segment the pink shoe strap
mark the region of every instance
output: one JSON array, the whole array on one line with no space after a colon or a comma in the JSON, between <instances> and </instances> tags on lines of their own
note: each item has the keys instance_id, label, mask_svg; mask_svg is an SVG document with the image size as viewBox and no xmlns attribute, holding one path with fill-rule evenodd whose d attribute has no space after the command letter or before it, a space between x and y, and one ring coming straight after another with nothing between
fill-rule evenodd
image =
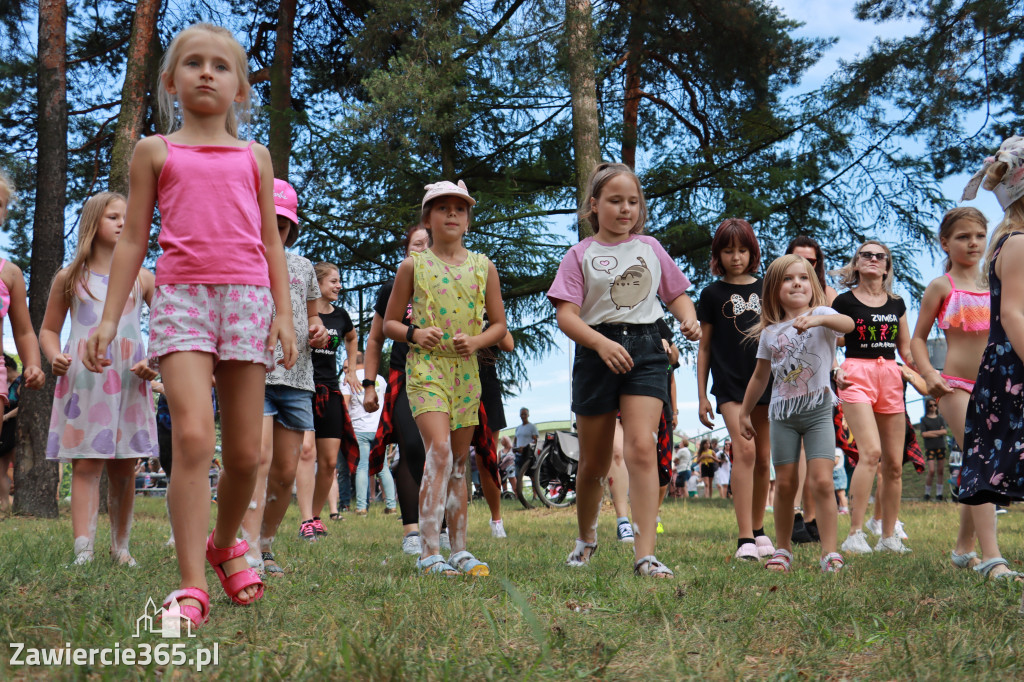
<instances>
[{"instance_id":1,"label":"pink shoe strap","mask_svg":"<svg viewBox=\"0 0 1024 682\"><path fill-rule=\"evenodd\" d=\"M219 548L214 545L213 534L211 531L207 544L206 557L209 562L214 565L220 565L229 560L243 556L249 550L249 546L246 540L242 539L237 541L232 547L224 548Z\"/></svg>"},{"instance_id":2,"label":"pink shoe strap","mask_svg":"<svg viewBox=\"0 0 1024 682\"><path fill-rule=\"evenodd\" d=\"M193 587L187 587L171 592L163 603L163 608L168 609L173 601L178 601L182 615L189 618L196 625L200 625L204 623L208 620L209 612L209 595L204 591L199 588ZM181 605L180 601L186 598L190 598L200 602L200 607L196 607L192 605ZM186 611L186 609L193 611L195 615Z\"/></svg>"},{"instance_id":3,"label":"pink shoe strap","mask_svg":"<svg viewBox=\"0 0 1024 682\"><path fill-rule=\"evenodd\" d=\"M228 576L222 581L225 591L234 602L242 604L250 604L261 598L263 593L263 583L255 569L251 568L247 568ZM246 588L254 585L258 586L257 594L247 602L242 602L236 598Z\"/></svg>"}]
</instances>

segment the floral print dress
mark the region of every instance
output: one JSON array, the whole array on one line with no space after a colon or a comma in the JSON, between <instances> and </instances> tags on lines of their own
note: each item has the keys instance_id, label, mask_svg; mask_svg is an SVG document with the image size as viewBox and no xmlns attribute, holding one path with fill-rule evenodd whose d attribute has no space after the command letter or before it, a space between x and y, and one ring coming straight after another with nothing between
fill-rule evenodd
<instances>
[{"instance_id":1,"label":"floral print dress","mask_svg":"<svg viewBox=\"0 0 1024 682\"><path fill-rule=\"evenodd\" d=\"M964 440L964 450L959 502L975 505L987 503L1007 504L1011 501L1024 499L1024 389L1024 361L1014 351L1001 322L1001 284L995 272L994 262L1007 238L1023 232L1017 231L1002 237L995 249L989 274L991 298L991 318L988 342L968 408Z\"/></svg>"}]
</instances>

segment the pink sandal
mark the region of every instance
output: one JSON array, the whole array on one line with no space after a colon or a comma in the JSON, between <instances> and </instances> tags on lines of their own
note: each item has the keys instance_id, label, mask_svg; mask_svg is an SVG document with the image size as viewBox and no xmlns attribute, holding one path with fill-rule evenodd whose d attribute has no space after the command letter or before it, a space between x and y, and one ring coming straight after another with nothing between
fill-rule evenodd
<instances>
[{"instance_id":1,"label":"pink sandal","mask_svg":"<svg viewBox=\"0 0 1024 682\"><path fill-rule=\"evenodd\" d=\"M198 627L206 623L209 618L209 594L198 587L186 587L172 592L163 603L164 613L174 603L186 598L194 599L200 603L199 607L191 605L179 605L180 614L192 622L193 626Z\"/></svg>"},{"instance_id":2,"label":"pink sandal","mask_svg":"<svg viewBox=\"0 0 1024 682\"><path fill-rule=\"evenodd\" d=\"M252 568L247 568L227 576L222 566L225 562L245 555L249 548L248 543L244 540L239 540L230 548L215 548L212 531L207 541L206 557L230 599L238 605L249 605L260 599L263 595L263 584L256 570ZM253 585L258 585L258 590L255 596L248 602L240 600L237 595L246 588Z\"/></svg>"}]
</instances>

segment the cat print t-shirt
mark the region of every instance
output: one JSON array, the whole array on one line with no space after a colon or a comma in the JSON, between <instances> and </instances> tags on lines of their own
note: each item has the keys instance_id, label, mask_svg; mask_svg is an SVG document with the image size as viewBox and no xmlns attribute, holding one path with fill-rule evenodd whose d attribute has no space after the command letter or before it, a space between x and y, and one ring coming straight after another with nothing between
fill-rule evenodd
<instances>
[{"instance_id":1,"label":"cat print t-shirt","mask_svg":"<svg viewBox=\"0 0 1024 682\"><path fill-rule=\"evenodd\" d=\"M691 283L660 244L654 238L644 235L634 235L619 244L604 244L589 236L569 249L562 261L547 295L552 302L565 301L579 305L582 320L592 327L602 323L625 324L650 324L663 317L663 311L657 297L668 303L684 293Z\"/></svg>"},{"instance_id":2,"label":"cat print t-shirt","mask_svg":"<svg viewBox=\"0 0 1024 682\"><path fill-rule=\"evenodd\" d=\"M724 403L743 400L747 386L756 366L756 341L745 336L746 332L760 321L761 307L762 279L756 278L751 284L732 284L719 280L711 283L702 290L696 309L699 322L712 325L710 366L711 378L711 393L715 396L719 414ZM759 404L767 403L769 394L767 389Z\"/></svg>"},{"instance_id":3,"label":"cat print t-shirt","mask_svg":"<svg viewBox=\"0 0 1024 682\"><path fill-rule=\"evenodd\" d=\"M842 334L823 326L814 327L799 334L793 327L793 319L769 326L762 331L756 355L757 359L765 359L770 361L774 381L769 409L769 420L780 420L819 406L827 398L833 404L837 403L830 384L830 371L835 353L836 341ZM838 313L832 308L821 306L810 311L805 315L833 315Z\"/></svg>"}]
</instances>

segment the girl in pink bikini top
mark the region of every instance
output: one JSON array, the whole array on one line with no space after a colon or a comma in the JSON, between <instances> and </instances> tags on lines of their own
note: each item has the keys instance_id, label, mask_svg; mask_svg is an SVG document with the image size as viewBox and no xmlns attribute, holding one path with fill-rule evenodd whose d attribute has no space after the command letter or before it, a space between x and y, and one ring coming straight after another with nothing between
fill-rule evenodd
<instances>
[{"instance_id":1,"label":"girl in pink bikini top","mask_svg":"<svg viewBox=\"0 0 1024 682\"><path fill-rule=\"evenodd\" d=\"M988 291L978 292L958 289L950 273L944 274L951 286L951 290L946 296L938 312L937 322L940 329L958 328L968 332L980 332L989 330L990 302L990 295Z\"/></svg>"}]
</instances>

